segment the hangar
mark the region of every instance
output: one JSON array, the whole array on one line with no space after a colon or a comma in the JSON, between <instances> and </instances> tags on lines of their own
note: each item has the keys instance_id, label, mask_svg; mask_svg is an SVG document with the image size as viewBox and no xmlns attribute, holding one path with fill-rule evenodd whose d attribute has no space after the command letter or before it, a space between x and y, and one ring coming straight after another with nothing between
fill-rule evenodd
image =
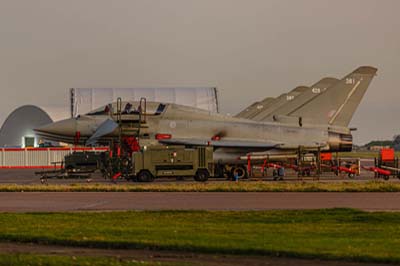
<instances>
[{"instance_id":1,"label":"hangar","mask_svg":"<svg viewBox=\"0 0 400 266\"><path fill-rule=\"evenodd\" d=\"M18 107L10 112L0 129L0 147L11 147L15 148L36 147L42 142L35 134L33 129L55 121L72 117L87 113L92 110L115 101L120 97L124 100L131 101L139 101L143 96L149 101L155 101L180 104L200 108L212 112L218 112L217 89L213 87L189 87L185 88L73 88L69 90L69 99L65 99L67 103L50 107L32 104Z\"/></svg>"},{"instance_id":2,"label":"hangar","mask_svg":"<svg viewBox=\"0 0 400 266\"><path fill-rule=\"evenodd\" d=\"M54 108L36 106L34 105L24 105L17 108L8 115L0 129L0 147L14 147L16 148L37 147L41 141L35 136L33 129L60 119L67 118L67 112L63 111L66 108L52 107Z\"/></svg>"},{"instance_id":3,"label":"hangar","mask_svg":"<svg viewBox=\"0 0 400 266\"><path fill-rule=\"evenodd\" d=\"M6 119L0 130L0 146L3 147L17 146L26 147L33 147L38 145L37 140L32 129L38 126L47 124L53 121L47 113L42 109L36 106L30 105L26 105L18 108L13 111Z\"/></svg>"}]
</instances>

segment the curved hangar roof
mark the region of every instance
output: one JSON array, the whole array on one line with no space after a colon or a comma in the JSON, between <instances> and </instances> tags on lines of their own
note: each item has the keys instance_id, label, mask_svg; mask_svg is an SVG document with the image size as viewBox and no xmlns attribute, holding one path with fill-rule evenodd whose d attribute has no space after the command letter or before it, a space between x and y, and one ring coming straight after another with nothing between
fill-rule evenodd
<instances>
[{"instance_id":1,"label":"curved hangar roof","mask_svg":"<svg viewBox=\"0 0 400 266\"><path fill-rule=\"evenodd\" d=\"M27 137L34 138L35 134L33 131L34 128L53 122L50 116L42 109L36 106L32 105L26 105L20 107L16 109L7 117L0 130L0 147L9 147L24 146L24 138ZM35 144L37 144L37 139L35 139Z\"/></svg>"}]
</instances>

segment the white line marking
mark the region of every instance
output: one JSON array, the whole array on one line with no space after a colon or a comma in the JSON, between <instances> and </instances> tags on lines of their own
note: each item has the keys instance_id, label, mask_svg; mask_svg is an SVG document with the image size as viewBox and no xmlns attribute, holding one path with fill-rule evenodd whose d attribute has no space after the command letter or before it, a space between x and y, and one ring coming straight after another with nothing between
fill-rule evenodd
<instances>
[{"instance_id":1,"label":"white line marking","mask_svg":"<svg viewBox=\"0 0 400 266\"><path fill-rule=\"evenodd\" d=\"M329 124L332 124L339 114L344 107L347 103L356 90L359 85L361 84L361 80L360 79L352 89L348 95L346 99L343 104L342 104L338 110L329 122Z\"/></svg>"}]
</instances>

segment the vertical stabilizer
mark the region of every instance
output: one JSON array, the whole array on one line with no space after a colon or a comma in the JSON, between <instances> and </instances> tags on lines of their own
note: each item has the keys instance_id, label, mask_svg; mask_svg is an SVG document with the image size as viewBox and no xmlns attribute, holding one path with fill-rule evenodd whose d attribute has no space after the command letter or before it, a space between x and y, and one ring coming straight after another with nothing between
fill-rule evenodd
<instances>
[{"instance_id":1,"label":"vertical stabilizer","mask_svg":"<svg viewBox=\"0 0 400 266\"><path fill-rule=\"evenodd\" d=\"M240 118L244 118L249 119L259 112L261 110L264 108L265 108L275 100L276 99L272 97L268 97L263 100L259 102L256 102L252 104L236 115L235 116L235 117Z\"/></svg>"},{"instance_id":2,"label":"vertical stabilizer","mask_svg":"<svg viewBox=\"0 0 400 266\"><path fill-rule=\"evenodd\" d=\"M368 66L361 66L338 82L333 86L293 112L289 113L292 116L305 118L315 124L327 124L347 127L351 120L353 115L365 93L370 83L377 72L376 68Z\"/></svg>"},{"instance_id":3,"label":"vertical stabilizer","mask_svg":"<svg viewBox=\"0 0 400 266\"><path fill-rule=\"evenodd\" d=\"M279 116L288 116L295 111L305 105L313 99L338 82L339 80L335 78L327 77L317 82L310 87L307 87L304 92L299 95L295 97L290 101L288 101L284 104L278 108L265 115L265 116L260 118L261 121L274 121L274 117Z\"/></svg>"},{"instance_id":4,"label":"vertical stabilizer","mask_svg":"<svg viewBox=\"0 0 400 266\"><path fill-rule=\"evenodd\" d=\"M279 96L271 103L265 108L260 109L256 114L249 118L256 121L263 121L264 118L270 114L275 110L288 103L289 102L293 101L297 97L306 91L310 89L306 86L299 86L294 89L288 93L284 93Z\"/></svg>"}]
</instances>

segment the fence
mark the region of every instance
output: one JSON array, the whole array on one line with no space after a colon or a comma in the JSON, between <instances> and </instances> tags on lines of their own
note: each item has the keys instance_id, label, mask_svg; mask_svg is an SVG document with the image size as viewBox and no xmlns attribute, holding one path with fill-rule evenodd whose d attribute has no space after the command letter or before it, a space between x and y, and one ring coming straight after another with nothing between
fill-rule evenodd
<instances>
[{"instance_id":1,"label":"fence","mask_svg":"<svg viewBox=\"0 0 400 266\"><path fill-rule=\"evenodd\" d=\"M14 168L18 169L51 168L55 167L55 163L63 161L65 155L69 154L75 151L86 151L90 152L99 151L107 151L109 148L0 148L0 168L6 168L10 169Z\"/></svg>"}]
</instances>

